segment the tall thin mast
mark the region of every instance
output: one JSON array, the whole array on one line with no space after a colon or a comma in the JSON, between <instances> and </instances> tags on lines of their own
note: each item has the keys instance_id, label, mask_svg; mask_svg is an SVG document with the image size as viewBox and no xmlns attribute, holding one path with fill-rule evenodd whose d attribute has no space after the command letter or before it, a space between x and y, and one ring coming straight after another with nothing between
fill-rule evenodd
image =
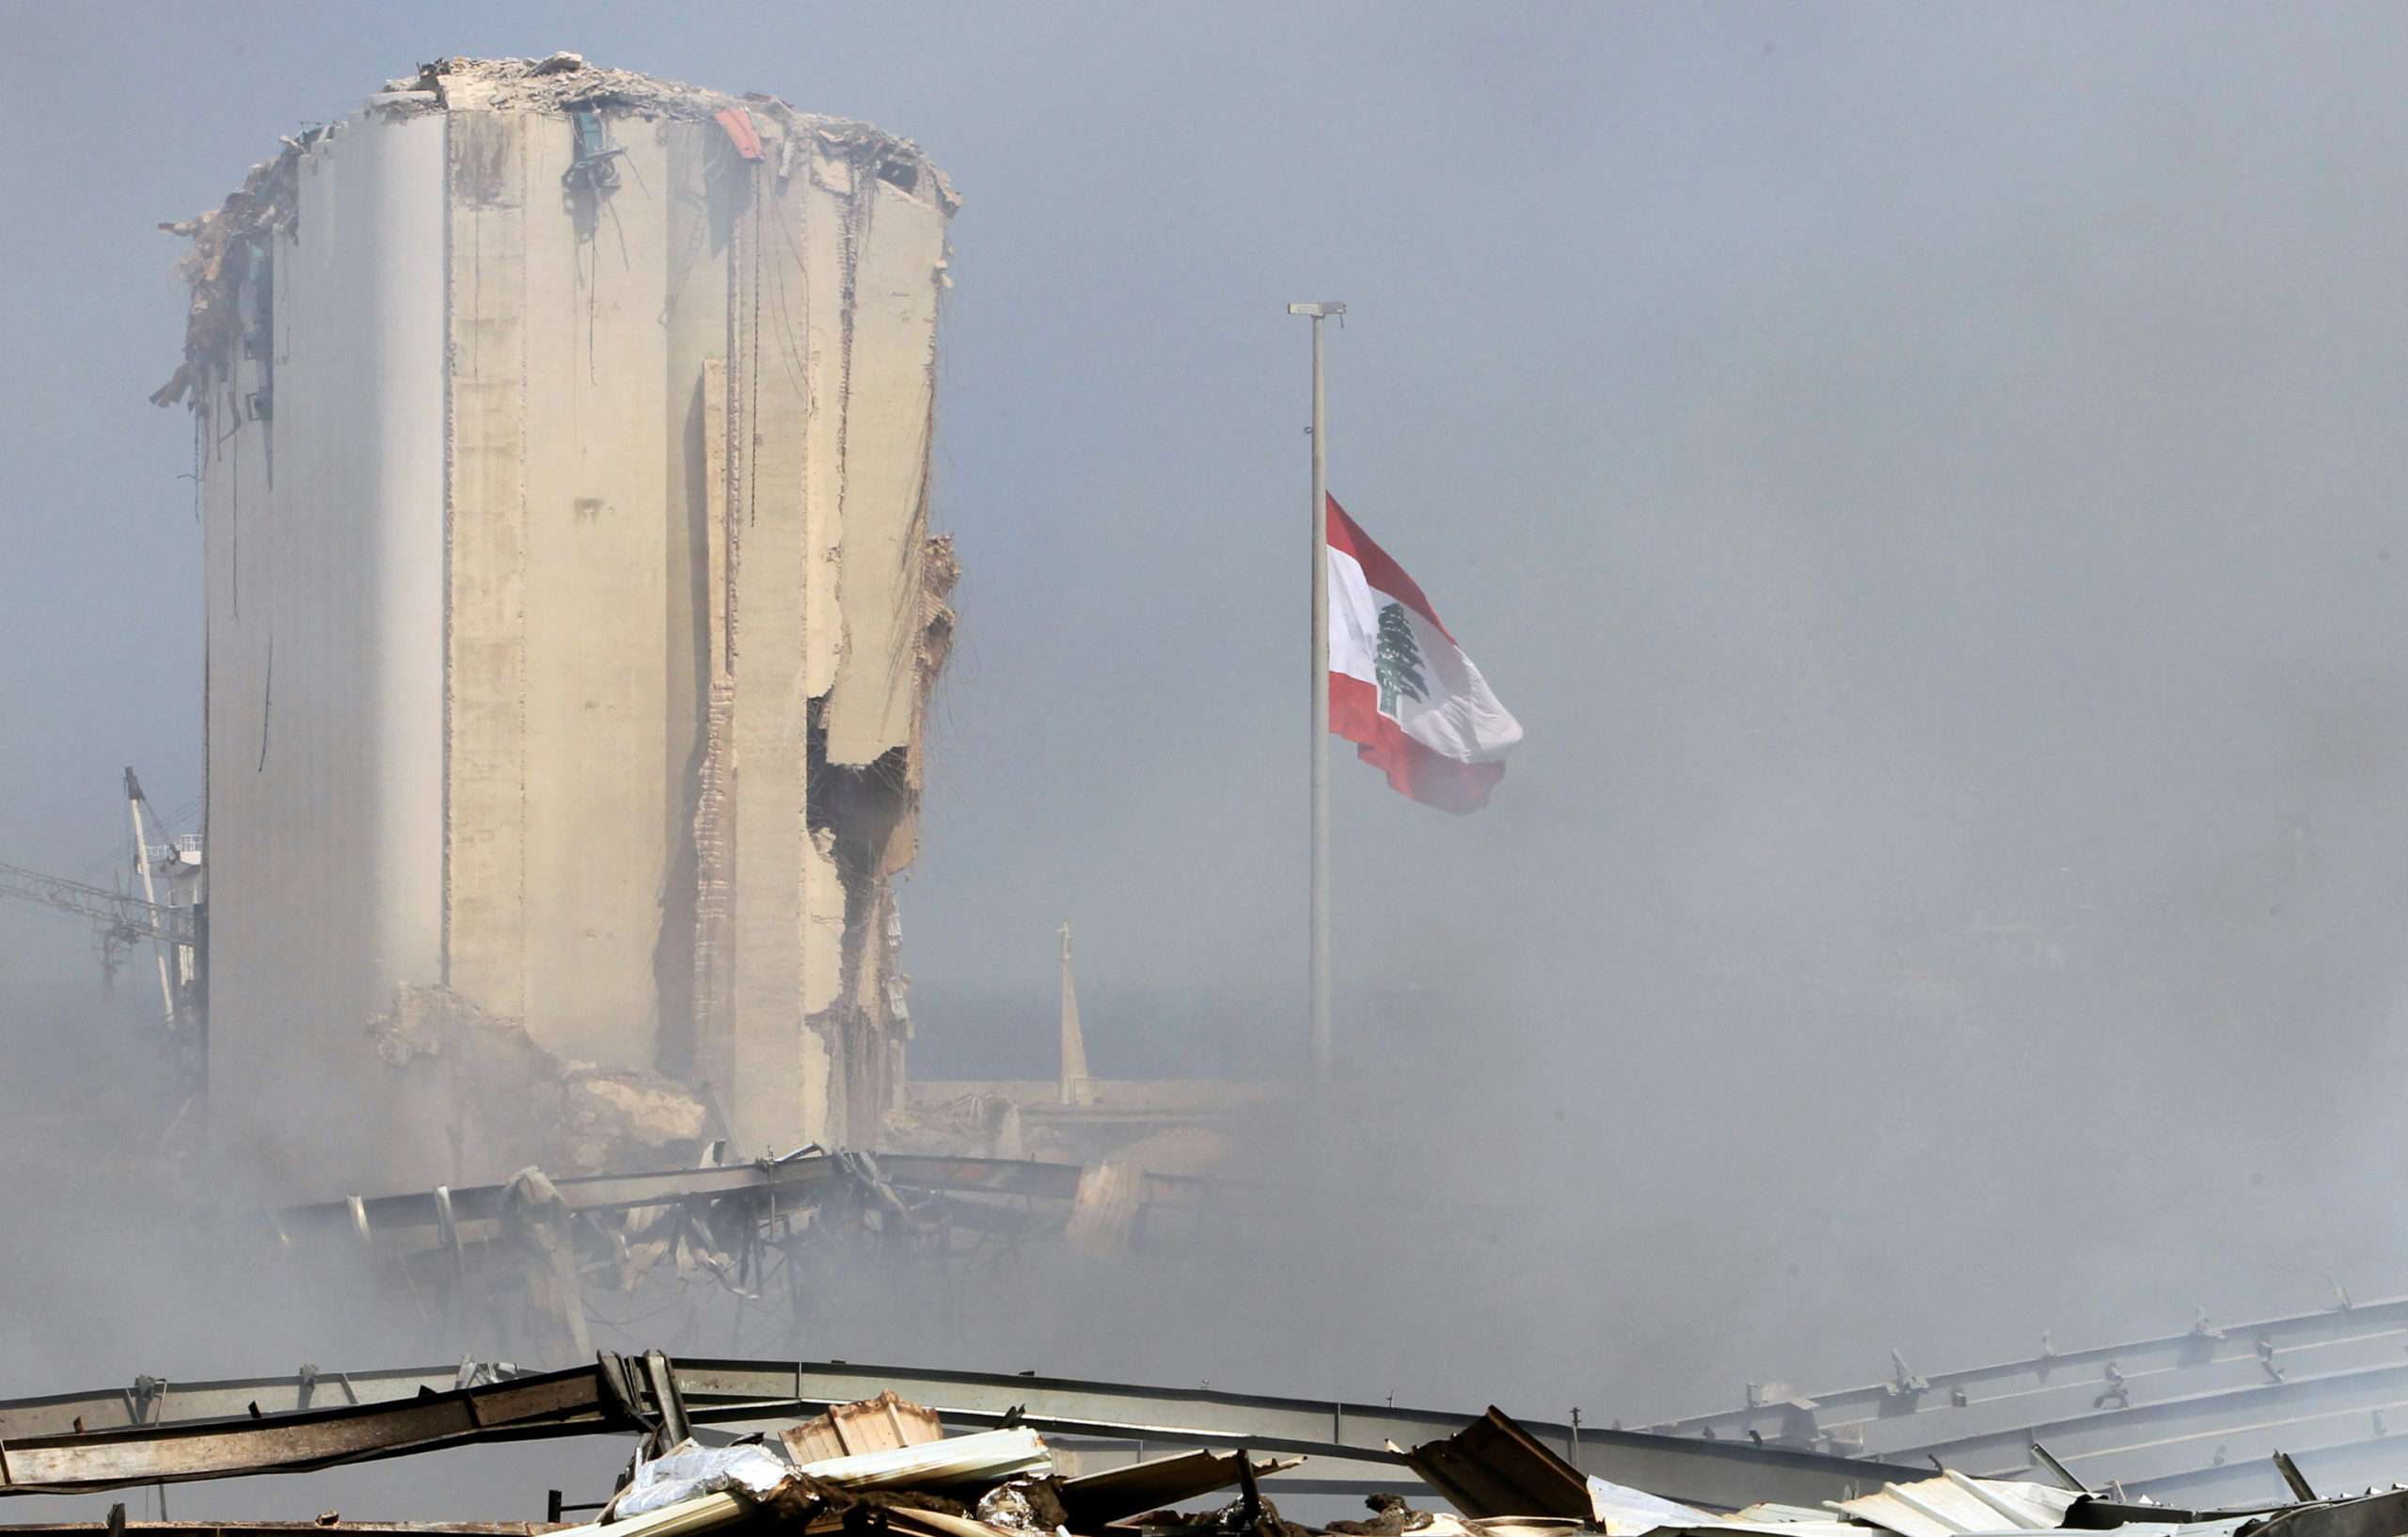
<instances>
[{"instance_id":1,"label":"tall thin mast","mask_svg":"<svg viewBox=\"0 0 2408 1537\"><path fill-rule=\"evenodd\" d=\"M1085 1054L1073 971L1071 927L1066 919L1060 929L1060 1063L1059 1103L1077 1104L1092 1102L1093 1086Z\"/></svg>"},{"instance_id":2,"label":"tall thin mast","mask_svg":"<svg viewBox=\"0 0 2408 1537\"><path fill-rule=\"evenodd\" d=\"M123 781L132 820L135 865L142 882L145 901L155 907L157 900L142 810L146 799L131 766L124 768ZM170 979L168 945L165 940L154 937L153 945L166 1022L171 1030L181 1022L176 989Z\"/></svg>"},{"instance_id":3,"label":"tall thin mast","mask_svg":"<svg viewBox=\"0 0 2408 1537\"><path fill-rule=\"evenodd\" d=\"M1345 311L1342 302L1291 303L1288 312L1312 319L1311 529L1311 637L1309 960L1309 1005L1311 1051L1316 1076L1327 1080L1332 1070L1330 985L1328 800L1329 650L1327 575L1327 505L1324 387L1324 321Z\"/></svg>"}]
</instances>

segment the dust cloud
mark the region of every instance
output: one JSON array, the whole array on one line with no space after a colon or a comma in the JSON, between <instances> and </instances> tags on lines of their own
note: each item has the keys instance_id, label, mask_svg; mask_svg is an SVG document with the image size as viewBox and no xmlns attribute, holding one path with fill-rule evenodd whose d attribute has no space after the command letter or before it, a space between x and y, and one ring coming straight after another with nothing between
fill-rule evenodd
<instances>
[{"instance_id":1,"label":"dust cloud","mask_svg":"<svg viewBox=\"0 0 2408 1537\"><path fill-rule=\"evenodd\" d=\"M1413 573L1529 734L1488 812L1457 821L1403 802L1340 755L1337 812L1341 1077L1247 1150L1260 1222L1208 1251L1108 1273L1032 1265L938 1320L866 1303L807 1353L1228 1386L1643 1421L1737 1403L1748 1380L1826 1386L1994 1358L2250 1317L2408 1291L2400 1104L2408 951L2408 17L2367 7L1481 7L824 8L766 30L755 17L419 6L397 14L124 6L0 11L6 198L7 351L0 628L0 859L55 868L86 857L63 836L131 760L169 797L198 752L198 626L186 425L142 404L174 358L178 310L153 223L207 206L282 134L428 57L555 50L864 118L919 140L963 189L940 401L937 521L961 547L961 660L944 687L923 857L902 896L926 1076L1046 1074L1054 925L1075 921L1097 1072L1294 1076L1302 1054L1305 337L1289 299L1348 301L1332 350L1332 487ZM121 1058L82 1056L65 983L11 997L1 1305L19 1341L0 1390L377 1359L420 1337L180 1254L182 1211L122 1162ZM383 1514L436 1513L404 1479Z\"/></svg>"}]
</instances>

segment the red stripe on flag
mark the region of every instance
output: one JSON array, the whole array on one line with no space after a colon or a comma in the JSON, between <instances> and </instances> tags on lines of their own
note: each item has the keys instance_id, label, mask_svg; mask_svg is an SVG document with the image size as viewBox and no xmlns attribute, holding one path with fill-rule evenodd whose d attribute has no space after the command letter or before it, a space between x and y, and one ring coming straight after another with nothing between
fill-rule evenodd
<instances>
[{"instance_id":1,"label":"red stripe on flag","mask_svg":"<svg viewBox=\"0 0 2408 1537\"><path fill-rule=\"evenodd\" d=\"M1375 684L1335 672L1330 676L1330 732L1356 744L1360 759L1383 770L1392 789L1423 803L1455 815L1466 815L1484 807L1505 770L1504 763L1466 763L1440 754L1404 732L1396 721L1380 713Z\"/></svg>"},{"instance_id":2,"label":"red stripe on flag","mask_svg":"<svg viewBox=\"0 0 2408 1537\"><path fill-rule=\"evenodd\" d=\"M1418 584L1343 511L1333 496L1327 496L1327 544L1354 557L1361 566L1370 586L1418 611L1451 642L1452 638Z\"/></svg>"}]
</instances>

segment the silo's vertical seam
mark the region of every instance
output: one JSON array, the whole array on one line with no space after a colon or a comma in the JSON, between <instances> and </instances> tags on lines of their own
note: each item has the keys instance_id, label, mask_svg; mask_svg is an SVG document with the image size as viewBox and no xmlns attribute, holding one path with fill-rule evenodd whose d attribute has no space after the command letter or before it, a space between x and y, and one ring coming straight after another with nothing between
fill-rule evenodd
<instances>
[{"instance_id":1,"label":"silo's vertical seam","mask_svg":"<svg viewBox=\"0 0 2408 1537\"><path fill-rule=\"evenodd\" d=\"M443 674L441 722L440 817L441 869L439 885L438 976L444 988L452 985L453 873L452 803L454 705L456 685L454 609L455 605L454 547L457 505L455 384L459 367L457 325L459 271L455 254L455 204L457 174L452 113L444 108L443 264L444 274L443 471L441 664Z\"/></svg>"}]
</instances>

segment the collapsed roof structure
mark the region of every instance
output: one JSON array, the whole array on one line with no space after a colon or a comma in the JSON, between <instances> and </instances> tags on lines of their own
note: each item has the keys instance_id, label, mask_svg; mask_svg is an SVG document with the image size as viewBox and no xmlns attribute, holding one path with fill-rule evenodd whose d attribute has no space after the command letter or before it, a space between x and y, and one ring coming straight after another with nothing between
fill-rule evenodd
<instances>
[{"instance_id":1,"label":"collapsed roof structure","mask_svg":"<svg viewBox=\"0 0 2408 1537\"><path fill-rule=\"evenodd\" d=\"M523 1358L564 1365L589 1356L592 1302L657 1286L715 1285L735 1300L724 1327L796 1345L822 1323L843 1264L873 1254L962 1286L983 1258L1044 1244L1091 1257L1177 1252L1260 1211L1264 1189L1210 1177L1158 1172L1119 1155L1083 1165L1025 1159L832 1152L813 1148L748 1164L551 1180L532 1168L505 1184L340 1199L267 1213L267 1232L288 1253L365 1257L399 1296L432 1300L438 1311L523 1319L517 1334L493 1343ZM1989 1367L1918 1375L1896 1356L1890 1380L1812 1395L1777 1383L1750 1384L1744 1407L1645 1426L1650 1443L1686 1444L1724 1452L1785 1453L2013 1480L2053 1474L2182 1508L2266 1498L2283 1489L2272 1457L2286 1451L2321 1484L2367 1486L2397 1476L2408 1418L2408 1298L2357 1304L2337 1288L2332 1307L2218 1328L2202 1315L2181 1334L2041 1355ZM1448 1211L1450 1226L1485 1218L1501 1234L1511 1212ZM1584 1426L1562 1436L1608 1434Z\"/></svg>"},{"instance_id":2,"label":"collapsed roof structure","mask_svg":"<svg viewBox=\"0 0 2408 1537\"><path fill-rule=\"evenodd\" d=\"M1968 1537L2132 1527L2175 1537L2392 1537L2408 1529L2408 1490L2324 1499L2278 1456L2290 1497L2270 1504L2207 1513L2100 1495L2069 1483L1979 1479L1948 1468L1928 1479L1892 1466L1751 1446L1520 1424L1494 1407L1477 1418L1405 1410L1351 1409L1214 1392L822 1364L632 1358L604 1354L591 1367L532 1374L469 1362L457 1372L335 1374L86 1394L0 1403L0 1496L106 1491L207 1478L297 1472L476 1442L616 1432L639 1437L626 1471L606 1498L573 1503L550 1490L546 1523L350 1524L329 1512L316 1529L538 1536L571 1511L599 1510L578 1537L687 1537L705 1531L907 1537L1305 1537L1316 1529L1347 1537L1523 1537L1582 1529L1617 1537ZM1307 1528L1284 1518L1266 1492L1364 1487L1292 1476L1311 1457L1376 1469L1374 1483L1426 1485L1452 1508L1420 1512L1388 1487L1365 1496L1374 1519ZM186 1532L171 1521L130 1523L120 1503L105 1523L0 1530ZM884 1378L933 1394L941 1407L904 1399L890 1386L863 1397L832 1397ZM1186 1513L1170 1507L1236 1486L1237 1499ZM293 1529L211 1522L213 1534ZM311 1395L339 1386L344 1402L319 1408ZM1395 1434L1430 1435L1406 1450ZM1561 1455L1545 1437L1565 1431Z\"/></svg>"},{"instance_id":3,"label":"collapsed roof structure","mask_svg":"<svg viewBox=\"0 0 2408 1537\"><path fill-rule=\"evenodd\" d=\"M2038 1355L1989 1366L1919 1376L1894 1353L1890 1379L1846 1389L1804 1394L1783 1384L1751 1384L1744 1407L1651 1425L1658 1434L1815 1450L2012 1477L2035 1466L2034 1446L2043 1447L2077 1477L2178 1506L2261 1498L2277 1489L2272 1456L2288 1452L2321 1485L2388 1483L2408 1459L2408 1298L2357 1304L2337 1284L2326 1309L2218 1327L2201 1311L2181 1333L2060 1352L2045 1339Z\"/></svg>"},{"instance_id":4,"label":"collapsed roof structure","mask_svg":"<svg viewBox=\"0 0 2408 1537\"><path fill-rule=\"evenodd\" d=\"M1389 1405L1279 1398L1226 1391L844 1363L673 1357L655 1352L634 1356L605 1353L587 1365L544 1373L492 1361L381 1372L310 1370L281 1377L177 1385L148 1378L134 1386L0 1402L1 1492L62 1493L323 1467L473 1442L615 1434L642 1435L655 1455L692 1436L723 1443L892 1391L957 1430L1022 1427L1054 1439L1061 1466L1092 1472L1152 1451L1240 1449L1314 1458L1315 1470L1278 1469L1285 1487L1371 1493L1408 1476L1405 1444L1431 1443L1483 1423L1482 1417ZM1913 1469L1811 1453L1683 1441L1636 1433L1535 1423L1513 1434L1544 1436L1579 1456L1581 1466L1705 1505L1735 1507L1766 1499L1806 1505L1871 1493Z\"/></svg>"},{"instance_id":5,"label":"collapsed roof structure","mask_svg":"<svg viewBox=\"0 0 2408 1537\"><path fill-rule=\"evenodd\" d=\"M809 1147L780 1158L642 1173L551 1178L532 1165L501 1183L317 1202L261 1213L262 1239L293 1260L360 1260L404 1312L415 1298L452 1348L483 1327L484 1348L555 1366L591 1359L600 1301L662 1292L724 1301L728 1328L797 1345L842 1287L837 1272L853 1260L877 1259L957 1281L970 1265L1031 1242L1065 1244L1071 1252L1102 1259L1173 1241L1193 1226L1217 1184L1113 1160L1091 1165L1025 1160L833 1152ZM626 1311L647 1317L653 1305L627 1301Z\"/></svg>"}]
</instances>

